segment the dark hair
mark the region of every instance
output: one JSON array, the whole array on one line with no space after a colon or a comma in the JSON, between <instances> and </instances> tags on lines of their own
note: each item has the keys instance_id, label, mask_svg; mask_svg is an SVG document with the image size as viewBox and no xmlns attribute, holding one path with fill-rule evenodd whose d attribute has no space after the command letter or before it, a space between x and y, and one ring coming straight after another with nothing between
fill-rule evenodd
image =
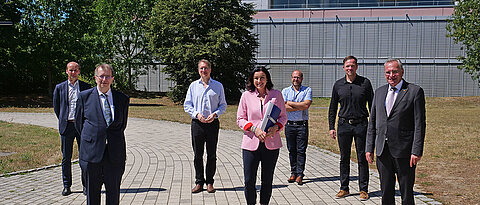
<instances>
[{"instance_id":1,"label":"dark hair","mask_svg":"<svg viewBox=\"0 0 480 205\"><path fill-rule=\"evenodd\" d=\"M268 71L265 67L261 66L262 67L257 67L249 74L247 84L245 89L251 92L255 91L256 88L253 81L254 74L257 72L264 72L266 75L267 79L266 88L270 91L273 87L274 86L272 82L270 73Z\"/></svg>"},{"instance_id":2,"label":"dark hair","mask_svg":"<svg viewBox=\"0 0 480 205\"><path fill-rule=\"evenodd\" d=\"M358 65L358 61L356 57L352 56L348 56L344 58L343 63L345 64L346 61L352 59L356 60L355 61L355 64Z\"/></svg>"}]
</instances>

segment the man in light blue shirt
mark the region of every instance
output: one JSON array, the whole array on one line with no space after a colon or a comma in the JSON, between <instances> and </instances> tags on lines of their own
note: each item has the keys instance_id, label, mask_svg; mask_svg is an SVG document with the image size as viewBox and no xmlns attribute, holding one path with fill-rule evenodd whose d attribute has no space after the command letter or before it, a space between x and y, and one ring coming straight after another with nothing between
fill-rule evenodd
<instances>
[{"instance_id":1,"label":"man in light blue shirt","mask_svg":"<svg viewBox=\"0 0 480 205\"><path fill-rule=\"evenodd\" d=\"M226 111L227 104L225 98L223 84L210 78L211 68L211 63L207 60L203 59L198 62L198 71L201 78L191 83L187 92L184 104L184 109L192 118L191 130L192 138L192 144L194 152L195 182L196 186L192 189L192 193L197 193L203 191L203 184L207 183L207 192L212 193L216 191L213 186L214 180L213 178L216 170L216 152L218 139L219 127L218 117ZM206 144L207 155L206 172L205 170L206 179L204 176L203 157L205 144Z\"/></svg>"},{"instance_id":2,"label":"man in light blue shirt","mask_svg":"<svg viewBox=\"0 0 480 205\"><path fill-rule=\"evenodd\" d=\"M285 102L287 113L287 118L288 120L285 127L285 132L291 168L291 175L288 181L290 183L297 182L298 185L302 185L303 181L306 157L306 149L308 145L308 109L312 102L312 91L310 87L302 86L303 74L300 70L294 70L291 77L292 85L282 90L282 94Z\"/></svg>"}]
</instances>

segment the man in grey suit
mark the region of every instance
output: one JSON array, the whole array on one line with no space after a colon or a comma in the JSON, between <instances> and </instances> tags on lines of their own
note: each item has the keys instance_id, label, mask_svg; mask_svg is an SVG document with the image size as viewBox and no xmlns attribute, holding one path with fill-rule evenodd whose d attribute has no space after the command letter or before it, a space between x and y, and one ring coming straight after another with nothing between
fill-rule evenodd
<instances>
[{"instance_id":1,"label":"man in grey suit","mask_svg":"<svg viewBox=\"0 0 480 205\"><path fill-rule=\"evenodd\" d=\"M414 204L413 192L413 188L415 177L415 169L417 164L420 160L423 152L426 124L425 109L425 99L423 89L417 85L406 82L403 78L404 70L401 62L397 59L388 59L385 64L385 78L389 84L379 87L375 92L370 117L367 134L366 151L366 158L369 163L373 163L373 157L374 149L376 146L377 163L377 167L380 174L381 190L382 194L382 205L394 204L396 173L399 182L402 201L402 204Z\"/></svg>"},{"instance_id":2,"label":"man in grey suit","mask_svg":"<svg viewBox=\"0 0 480 205\"><path fill-rule=\"evenodd\" d=\"M71 194L72 177L71 164L74 138L76 138L78 147L80 147L80 134L75 130L74 125L76 103L80 92L90 88L90 84L84 82L79 80L78 79L80 72L80 66L75 62L69 62L65 71L69 79L56 85L53 95L53 105L55 113L58 119L59 131L61 138L61 148L63 156L62 159L62 169L63 187L62 195L65 196ZM82 174L82 184L85 186L84 176Z\"/></svg>"}]
</instances>

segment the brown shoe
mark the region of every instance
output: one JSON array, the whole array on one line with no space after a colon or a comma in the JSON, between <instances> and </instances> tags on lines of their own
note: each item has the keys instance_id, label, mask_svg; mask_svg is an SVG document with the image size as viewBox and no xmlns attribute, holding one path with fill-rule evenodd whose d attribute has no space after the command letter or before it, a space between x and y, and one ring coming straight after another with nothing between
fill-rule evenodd
<instances>
[{"instance_id":1,"label":"brown shoe","mask_svg":"<svg viewBox=\"0 0 480 205\"><path fill-rule=\"evenodd\" d=\"M298 185L303 185L303 177L302 176L298 176L295 181L296 181Z\"/></svg>"},{"instance_id":2,"label":"brown shoe","mask_svg":"<svg viewBox=\"0 0 480 205\"><path fill-rule=\"evenodd\" d=\"M360 194L360 199L361 201L365 201L369 199L369 196L367 192L363 191L361 191Z\"/></svg>"},{"instance_id":3,"label":"brown shoe","mask_svg":"<svg viewBox=\"0 0 480 205\"><path fill-rule=\"evenodd\" d=\"M194 188L192 189L192 193L198 193L202 191L203 191L203 185L199 184L196 184Z\"/></svg>"},{"instance_id":4,"label":"brown shoe","mask_svg":"<svg viewBox=\"0 0 480 205\"><path fill-rule=\"evenodd\" d=\"M207 192L210 193L215 193L216 190L214 189L213 184L207 184Z\"/></svg>"},{"instance_id":5,"label":"brown shoe","mask_svg":"<svg viewBox=\"0 0 480 205\"><path fill-rule=\"evenodd\" d=\"M337 198L342 198L348 196L349 195L349 191L341 190L336 194L336 198L339 199Z\"/></svg>"},{"instance_id":6,"label":"brown shoe","mask_svg":"<svg viewBox=\"0 0 480 205\"><path fill-rule=\"evenodd\" d=\"M291 183L295 182L296 178L296 176L295 175L291 175L289 179L288 180L289 183Z\"/></svg>"}]
</instances>

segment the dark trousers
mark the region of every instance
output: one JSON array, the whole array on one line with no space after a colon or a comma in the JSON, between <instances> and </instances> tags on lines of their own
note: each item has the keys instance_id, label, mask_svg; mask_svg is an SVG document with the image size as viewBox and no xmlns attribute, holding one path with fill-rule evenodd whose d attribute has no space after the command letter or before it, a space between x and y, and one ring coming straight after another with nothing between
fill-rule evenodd
<instances>
[{"instance_id":1,"label":"dark trousers","mask_svg":"<svg viewBox=\"0 0 480 205\"><path fill-rule=\"evenodd\" d=\"M194 119L191 124L192 144L194 155L195 179L195 184L213 184L214 180L213 178L216 171L216 152L218 139L219 127L219 122L217 118L211 123L202 123L198 120ZM207 157L206 168L205 172L206 178L205 180L204 174L203 157L205 144L206 145Z\"/></svg>"},{"instance_id":2,"label":"dark trousers","mask_svg":"<svg viewBox=\"0 0 480 205\"><path fill-rule=\"evenodd\" d=\"M302 125L291 125L287 124L285 127L285 131L287 146L289 153L289 157L291 169L291 174L297 176L303 177L304 173L306 158L306 151L308 144L308 124Z\"/></svg>"},{"instance_id":3,"label":"dark trousers","mask_svg":"<svg viewBox=\"0 0 480 205\"><path fill-rule=\"evenodd\" d=\"M65 131L63 135L61 135L61 148L63 157L62 158L62 175L63 183L64 187L71 187L72 183L72 174L71 163L73 152L73 147L74 139L76 139L78 147L80 147L80 135L76 130L73 122L68 122ZM85 186L85 180L83 174L82 175L82 185Z\"/></svg>"},{"instance_id":4,"label":"dark trousers","mask_svg":"<svg viewBox=\"0 0 480 205\"><path fill-rule=\"evenodd\" d=\"M266 148L264 143L261 143L256 151L251 151L243 149L243 161L244 171L245 189L244 191L246 199L248 205L256 204L256 184L257 172L260 161L261 163L261 181L260 200L260 204L268 204L270 200L272 192L272 186L274 171L279 154L279 149L273 150L269 150Z\"/></svg>"},{"instance_id":5,"label":"dark trousers","mask_svg":"<svg viewBox=\"0 0 480 205\"><path fill-rule=\"evenodd\" d=\"M106 194L106 205L115 205L119 204L120 198L120 186L123 174L125 170L125 162L121 163L112 163L108 154L108 144L102 160L100 163L93 163L80 160L80 167L81 165L86 179L87 199L87 205L101 205L101 192L102 184L105 184Z\"/></svg>"},{"instance_id":6,"label":"dark trousers","mask_svg":"<svg viewBox=\"0 0 480 205\"><path fill-rule=\"evenodd\" d=\"M366 160L365 155L366 137L367 125L368 125L366 120L357 124L348 124L342 117L338 121L337 136L340 152L340 174L341 190L349 191L350 171L350 164L351 148L353 139L355 140L355 144L357 155L358 162L359 182L359 187L360 191L368 192L369 170L368 163Z\"/></svg>"},{"instance_id":7,"label":"dark trousers","mask_svg":"<svg viewBox=\"0 0 480 205\"><path fill-rule=\"evenodd\" d=\"M377 156L376 164L380 175L381 190L382 194L382 205L395 205L394 195L395 197L395 187L396 179L395 174L396 172L400 188L401 196L403 205L414 205L413 189L415 178L415 170L416 166L410 167L410 158L393 158L389 150L388 144L386 142L381 156Z\"/></svg>"}]
</instances>

